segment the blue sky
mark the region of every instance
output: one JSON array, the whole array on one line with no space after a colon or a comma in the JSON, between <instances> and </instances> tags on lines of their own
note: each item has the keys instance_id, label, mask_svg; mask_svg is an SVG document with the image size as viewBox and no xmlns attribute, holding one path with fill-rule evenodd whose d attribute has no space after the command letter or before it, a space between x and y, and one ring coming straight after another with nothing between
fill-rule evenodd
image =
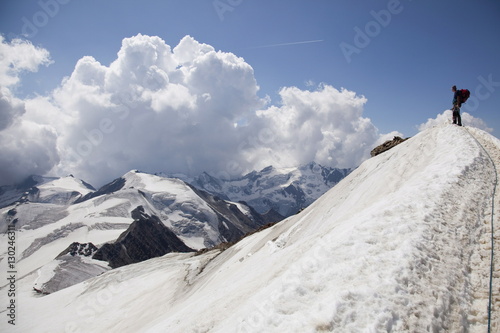
<instances>
[{"instance_id":1,"label":"blue sky","mask_svg":"<svg viewBox=\"0 0 500 333\"><path fill-rule=\"evenodd\" d=\"M175 45L183 36L188 35L219 50L236 53L252 66L262 94L269 94L273 99L280 87L287 86L305 87L307 81L330 84L338 88L344 87L368 98L364 113L383 131L397 130L407 135L414 135L415 126L450 106L450 85L469 88L472 92L481 85L480 76L486 79L491 75L494 82L500 82L500 43L497 35L500 30L500 2L491 0L469 1L376 1L234 0L130 1L64 0L54 15L29 39L36 45L40 45L50 51L54 64L29 76L33 83L24 83L19 92L44 92L55 87L63 77L70 74L77 60L85 55L91 55L104 64L108 64L115 58L122 39L139 33L159 36L170 45ZM35 15L44 8L36 1L3 0L1 4L0 31L5 35L20 34L28 19L31 23L44 23L42 15ZM386 10L391 3L397 8L398 14L392 14L388 25L380 30L358 54L352 54L352 61L348 64L340 46L342 42L355 46L355 26L364 31L368 23L375 20L370 11ZM481 102L474 115L484 120L498 135L500 128L500 117L497 112L500 101L500 86L496 86L489 99ZM315 40L323 40L315 43L259 48L261 46ZM25 31L34 31L28 27Z\"/></svg>"},{"instance_id":2,"label":"blue sky","mask_svg":"<svg viewBox=\"0 0 500 333\"><path fill-rule=\"evenodd\" d=\"M71 75L79 59L90 55L105 67L115 61L123 39L140 34L159 37L173 48L187 35L220 51L234 53L252 67L261 98L269 95L272 104L280 105L280 88L295 87L305 91L316 90L321 83L340 89L344 88L366 98L363 113L382 134L397 131L409 137L418 132L417 126L438 115L451 106L451 85L470 89L473 96L472 103L462 109L476 118L482 119L498 138L500 131L500 118L497 111L500 100L500 44L498 36L500 29L500 2L491 0L468 1L464 0L423 1L411 0L368 1L326 0L205 0L147 1L49 0L31 1L3 0L0 4L0 32L7 41L23 35L34 45L48 50L53 64L39 67L37 72L20 73L21 83L9 88L20 99L49 95L60 85L63 78Z\"/></svg>"}]
</instances>

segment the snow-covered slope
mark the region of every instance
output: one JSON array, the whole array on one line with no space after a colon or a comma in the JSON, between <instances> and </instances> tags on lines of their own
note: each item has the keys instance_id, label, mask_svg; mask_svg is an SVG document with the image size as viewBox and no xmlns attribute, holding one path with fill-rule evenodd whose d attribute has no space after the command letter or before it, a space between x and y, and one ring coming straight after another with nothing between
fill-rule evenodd
<instances>
[{"instance_id":1,"label":"snow-covered slope","mask_svg":"<svg viewBox=\"0 0 500 333\"><path fill-rule=\"evenodd\" d=\"M20 306L15 327L9 326L6 320L0 321L0 329L4 331L33 332L333 332L486 332L492 203L496 174L489 156L500 166L500 141L488 134L471 128L441 126L424 131L393 149L367 161L305 210L269 228L245 238L225 251L214 250L204 254L172 254L112 270L85 282L43 297L34 297L30 285L19 283L17 301ZM494 285L492 332L499 331L499 281L497 268ZM498 194L495 198L494 229L499 234L498 207ZM476 139L487 148L487 155Z\"/></svg>"},{"instance_id":2,"label":"snow-covered slope","mask_svg":"<svg viewBox=\"0 0 500 333\"><path fill-rule=\"evenodd\" d=\"M17 185L3 186L0 187L0 208L6 207L15 203L20 203L28 201L33 202L51 203L58 204L69 204L75 201L79 198L95 190L92 186L82 181L71 176L61 178L34 176L30 176L22 183Z\"/></svg>"},{"instance_id":3,"label":"snow-covered slope","mask_svg":"<svg viewBox=\"0 0 500 333\"><path fill-rule=\"evenodd\" d=\"M264 213L272 209L284 216L291 216L309 205L331 188L347 175L352 170L348 169L328 168L313 162L303 166L294 168L277 168L270 166L260 171L254 171L240 178L227 180L217 178L205 173L193 179L186 179L196 187L215 194L233 201L244 201L260 213Z\"/></svg>"},{"instance_id":4,"label":"snow-covered slope","mask_svg":"<svg viewBox=\"0 0 500 333\"><path fill-rule=\"evenodd\" d=\"M68 205L74 202L83 196L95 191L93 187L86 183L69 175L68 177L58 178L35 187L36 190L32 191L27 199L31 202L49 203L54 204Z\"/></svg>"},{"instance_id":5,"label":"snow-covered slope","mask_svg":"<svg viewBox=\"0 0 500 333\"><path fill-rule=\"evenodd\" d=\"M180 180L161 177L135 171L131 171L97 191L88 189L83 183L71 177L50 180L29 189L26 195L14 204L0 209L0 223L3 239L8 225L15 226L18 236L16 247L16 264L22 278L31 283L37 289L43 292L53 292L102 273L106 269L104 264L87 256L58 256L73 243L85 244L100 247L105 243L112 243L133 224L132 211L141 205L148 216L155 216L190 248L195 250L212 247L224 242L232 242L268 223L276 221L268 220L243 204L227 202L196 190ZM4 263L8 253L8 247L0 248L0 258ZM129 246L142 249L137 243ZM163 249L168 249L168 245L162 244ZM140 236L136 239L147 240Z\"/></svg>"}]
</instances>

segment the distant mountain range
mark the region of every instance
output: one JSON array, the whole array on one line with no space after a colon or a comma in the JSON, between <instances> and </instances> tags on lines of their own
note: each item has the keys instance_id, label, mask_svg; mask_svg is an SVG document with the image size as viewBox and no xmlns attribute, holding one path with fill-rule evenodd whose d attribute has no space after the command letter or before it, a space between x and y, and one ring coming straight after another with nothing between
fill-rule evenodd
<instances>
[{"instance_id":1,"label":"distant mountain range","mask_svg":"<svg viewBox=\"0 0 500 333\"><path fill-rule=\"evenodd\" d=\"M195 178L180 177L187 182L200 189L219 196L224 199L238 202L243 201L252 207L261 214L273 210L286 217L294 214L308 206L351 172L351 169L342 169L325 167L313 162L297 168L277 168L270 166L260 171L254 171L240 178L226 180L214 177L206 172Z\"/></svg>"},{"instance_id":2,"label":"distant mountain range","mask_svg":"<svg viewBox=\"0 0 500 333\"><path fill-rule=\"evenodd\" d=\"M269 167L234 180L220 180L206 173L191 179L181 176L184 180L134 171L129 172L97 190L87 183L72 176L59 178L32 176L20 185L0 187L0 231L5 233L8 225L14 225L22 236L23 242L19 245L18 268L28 274L38 272L38 277L34 285L35 290L41 293L51 293L100 274L110 269L160 256L170 252L187 252L210 248L223 243L234 243L246 235L268 224L277 222L307 206L345 176L350 170L329 169L312 163L300 168L280 169Z\"/></svg>"}]
</instances>

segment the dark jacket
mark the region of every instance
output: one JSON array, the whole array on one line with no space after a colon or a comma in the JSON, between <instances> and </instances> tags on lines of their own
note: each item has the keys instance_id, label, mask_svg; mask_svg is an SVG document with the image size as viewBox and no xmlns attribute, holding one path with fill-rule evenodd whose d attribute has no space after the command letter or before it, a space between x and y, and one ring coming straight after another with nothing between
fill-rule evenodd
<instances>
[{"instance_id":1,"label":"dark jacket","mask_svg":"<svg viewBox=\"0 0 500 333\"><path fill-rule=\"evenodd\" d=\"M452 103L455 107L456 104L458 107L461 107L462 102L462 98L460 90L456 90L454 94L453 100Z\"/></svg>"}]
</instances>

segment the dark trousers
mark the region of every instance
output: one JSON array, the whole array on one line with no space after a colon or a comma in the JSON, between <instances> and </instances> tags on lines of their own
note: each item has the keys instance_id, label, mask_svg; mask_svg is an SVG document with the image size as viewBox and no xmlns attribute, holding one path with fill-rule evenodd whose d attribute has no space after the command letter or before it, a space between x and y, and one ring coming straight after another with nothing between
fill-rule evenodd
<instances>
[{"instance_id":1,"label":"dark trousers","mask_svg":"<svg viewBox=\"0 0 500 333\"><path fill-rule=\"evenodd\" d=\"M460 112L460 108L458 106L454 106L453 110L453 116L452 121L453 119L453 124L458 124L456 125L462 126Z\"/></svg>"}]
</instances>

